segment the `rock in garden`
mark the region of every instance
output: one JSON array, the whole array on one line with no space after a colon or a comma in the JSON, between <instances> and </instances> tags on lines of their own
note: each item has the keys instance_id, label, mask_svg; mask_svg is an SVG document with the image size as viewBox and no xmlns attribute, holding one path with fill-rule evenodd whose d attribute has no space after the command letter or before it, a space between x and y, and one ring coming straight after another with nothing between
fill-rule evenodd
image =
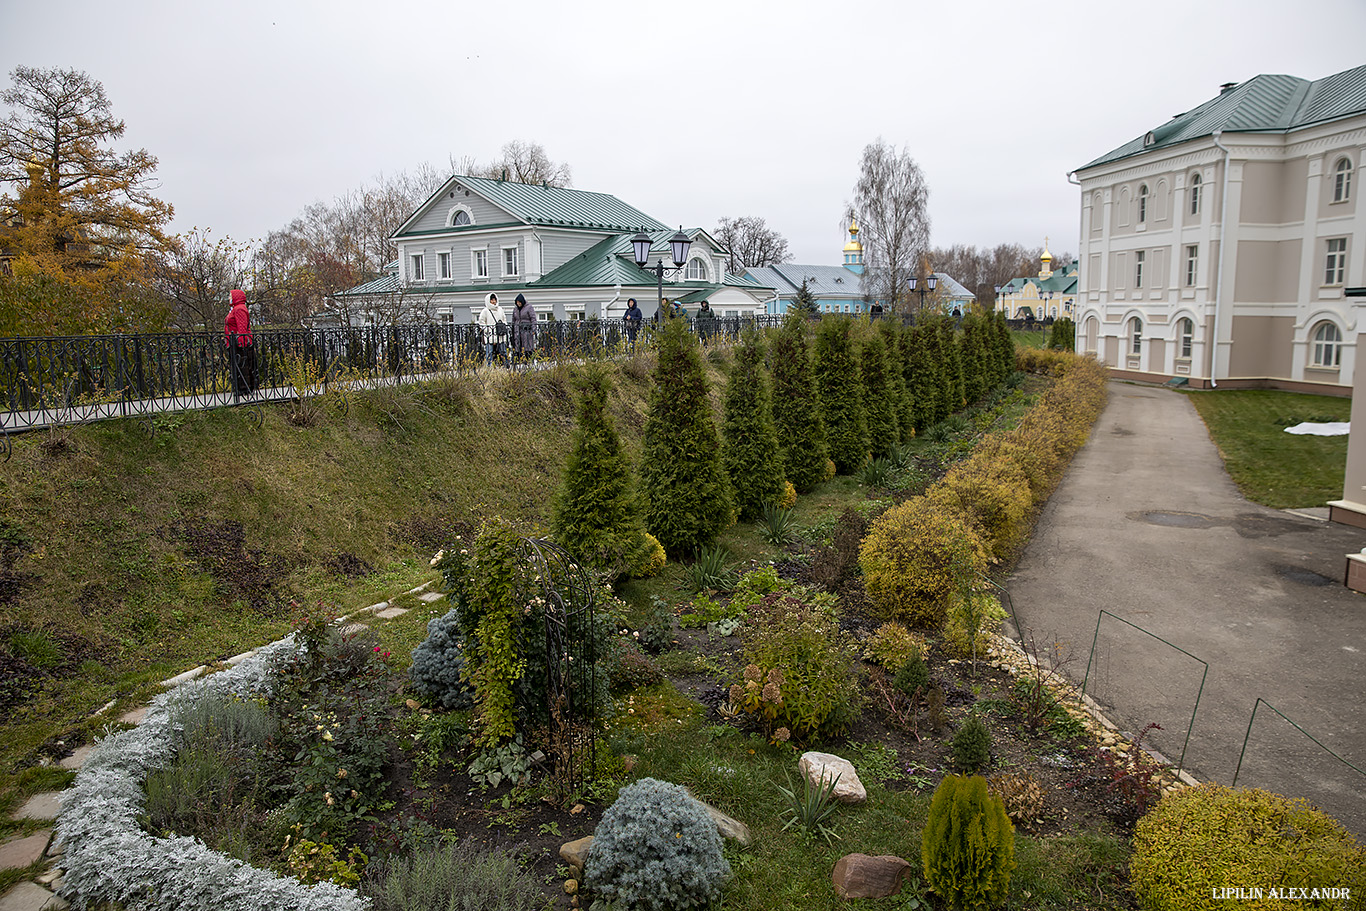
<instances>
[{"instance_id":1,"label":"rock in garden","mask_svg":"<svg viewBox=\"0 0 1366 911\"><path fill-rule=\"evenodd\" d=\"M903 880L911 871L911 865L903 859L892 855L872 856L860 853L853 853L843 857L836 863L832 876L832 880L838 895L845 899L889 897L900 892Z\"/></svg>"},{"instance_id":2,"label":"rock in garden","mask_svg":"<svg viewBox=\"0 0 1366 911\"><path fill-rule=\"evenodd\" d=\"M725 839L730 839L737 842L743 846L750 846L752 839L751 832L746 825L700 799L688 789L688 794L700 803L715 824L719 834Z\"/></svg>"},{"instance_id":3,"label":"rock in garden","mask_svg":"<svg viewBox=\"0 0 1366 911\"><path fill-rule=\"evenodd\" d=\"M559 851L559 856L572 867L583 868L595 836L589 835L568 843L564 844Z\"/></svg>"},{"instance_id":4,"label":"rock in garden","mask_svg":"<svg viewBox=\"0 0 1366 911\"><path fill-rule=\"evenodd\" d=\"M799 761L799 769L814 786L828 786L828 782L838 776L833 793L834 799L840 803L855 804L866 801L867 793L859 778L853 765L848 761L835 755L821 752L810 751L803 754Z\"/></svg>"}]
</instances>

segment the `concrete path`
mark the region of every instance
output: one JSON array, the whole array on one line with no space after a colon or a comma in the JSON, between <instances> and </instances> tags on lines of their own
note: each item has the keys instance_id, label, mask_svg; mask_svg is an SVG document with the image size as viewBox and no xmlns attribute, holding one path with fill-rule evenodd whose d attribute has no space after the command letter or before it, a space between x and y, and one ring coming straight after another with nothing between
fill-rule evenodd
<instances>
[{"instance_id":1,"label":"concrete path","mask_svg":"<svg viewBox=\"0 0 1366 911\"><path fill-rule=\"evenodd\" d=\"M1366 598L1343 587L1345 555L1366 546L1366 532L1252 504L1233 485L1199 415L1184 395L1163 388L1111 383L1108 407L1041 516L1033 538L1007 585L1020 624L1043 645L1057 641L1073 660L1066 669L1120 726L1137 733L1150 721L1163 726L1146 740L1176 763L1185 751L1185 768L1199 779L1231 784L1258 697L1359 769L1366 770ZM1360 836L1366 838L1366 776L1340 762L1264 705L1258 706L1237 783L1312 800ZM1207 680L1198 662L1133 627L1140 627L1209 664Z\"/></svg>"}]
</instances>

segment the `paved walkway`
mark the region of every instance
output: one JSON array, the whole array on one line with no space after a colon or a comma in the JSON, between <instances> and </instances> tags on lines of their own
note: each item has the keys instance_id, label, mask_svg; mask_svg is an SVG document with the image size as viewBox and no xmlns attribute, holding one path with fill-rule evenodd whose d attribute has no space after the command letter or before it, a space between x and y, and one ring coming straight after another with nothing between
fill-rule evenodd
<instances>
[{"instance_id":1,"label":"paved walkway","mask_svg":"<svg viewBox=\"0 0 1366 911\"><path fill-rule=\"evenodd\" d=\"M1257 698L1265 700L1331 750L1366 771L1366 598L1342 586L1346 554L1366 546L1366 533L1304 515L1263 508L1244 499L1230 480L1202 422L1185 395L1163 388L1112 383L1107 408L1040 518L1035 534L1007 585L1020 623L1042 643L1058 640L1074 658L1068 670L1123 728L1136 732L1152 720L1163 726L1147 740L1176 763L1185 749L1185 767L1199 779L1232 783ZM1264 705L1258 708L1237 783L1309 799L1366 838L1366 778L1323 750ZM1200 664L1132 626L1142 628L1209 663L1208 677L1202 682ZM1190 720L1198 692L1201 696L1193 727Z\"/></svg>"}]
</instances>

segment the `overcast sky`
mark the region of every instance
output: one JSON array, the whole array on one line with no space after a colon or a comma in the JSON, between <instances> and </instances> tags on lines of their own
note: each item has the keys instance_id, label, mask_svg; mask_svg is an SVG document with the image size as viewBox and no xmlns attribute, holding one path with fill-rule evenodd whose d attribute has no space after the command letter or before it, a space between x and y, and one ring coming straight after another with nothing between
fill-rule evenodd
<instances>
[{"instance_id":1,"label":"overcast sky","mask_svg":"<svg viewBox=\"0 0 1366 911\"><path fill-rule=\"evenodd\" d=\"M1053 252L1076 252L1080 200L1066 173L1216 95L1220 84L1275 72L1315 79L1366 63L1364 0L1154 0L1132 3L1080 0L1024 4L1002 0L819 2L812 0L697 0L687 3L562 0L480 2L238 0L232 4L185 0L65 1L57 8L38 3L6 3L0 53L6 79L15 65L80 68L104 83L114 114L128 125L120 148L144 147L159 159L160 196L175 206L177 232L196 226L245 242L285 225L305 207L426 162L446 171L451 157L489 161L512 138L542 143L553 160L571 164L574 187L613 194L666 223L713 228L720 216L760 216L787 238L796 262L838 264L844 239L840 213L852 196L861 150L880 137L915 157L929 184L933 245L1050 242Z\"/></svg>"}]
</instances>

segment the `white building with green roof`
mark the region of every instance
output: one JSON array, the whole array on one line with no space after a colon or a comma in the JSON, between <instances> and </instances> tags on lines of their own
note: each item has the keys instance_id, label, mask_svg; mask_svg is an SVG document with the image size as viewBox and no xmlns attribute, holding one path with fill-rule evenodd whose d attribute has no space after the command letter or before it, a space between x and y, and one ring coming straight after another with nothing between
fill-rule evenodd
<instances>
[{"instance_id":1,"label":"white building with green roof","mask_svg":"<svg viewBox=\"0 0 1366 911\"><path fill-rule=\"evenodd\" d=\"M1081 215L1078 349L1096 354L1119 376L1144 380L1186 379L1192 386L1229 388L1272 387L1341 394L1350 394L1366 299L1347 295L1348 289L1366 284L1366 206L1360 205L1362 152L1366 145L1366 65L1314 81L1286 75L1260 75L1244 83L1224 85L1217 96L1080 167Z\"/></svg>"},{"instance_id":2,"label":"white building with green roof","mask_svg":"<svg viewBox=\"0 0 1366 911\"><path fill-rule=\"evenodd\" d=\"M673 269L670 241L677 230L608 194L468 176L453 176L409 217L392 237L400 253L384 276L333 296L333 310L352 322L373 322L393 310L396 295L422 303L405 309L439 321L468 323L491 291L510 309L517 294L523 294L542 320L620 318L634 297L648 320L657 310L657 279L652 267L658 259ZM686 263L663 280L663 298L693 304L708 299L714 311L723 316L763 314L774 289L725 272L725 250L705 229L684 229L691 243ZM642 231L651 239L649 270L635 263L631 239Z\"/></svg>"}]
</instances>

